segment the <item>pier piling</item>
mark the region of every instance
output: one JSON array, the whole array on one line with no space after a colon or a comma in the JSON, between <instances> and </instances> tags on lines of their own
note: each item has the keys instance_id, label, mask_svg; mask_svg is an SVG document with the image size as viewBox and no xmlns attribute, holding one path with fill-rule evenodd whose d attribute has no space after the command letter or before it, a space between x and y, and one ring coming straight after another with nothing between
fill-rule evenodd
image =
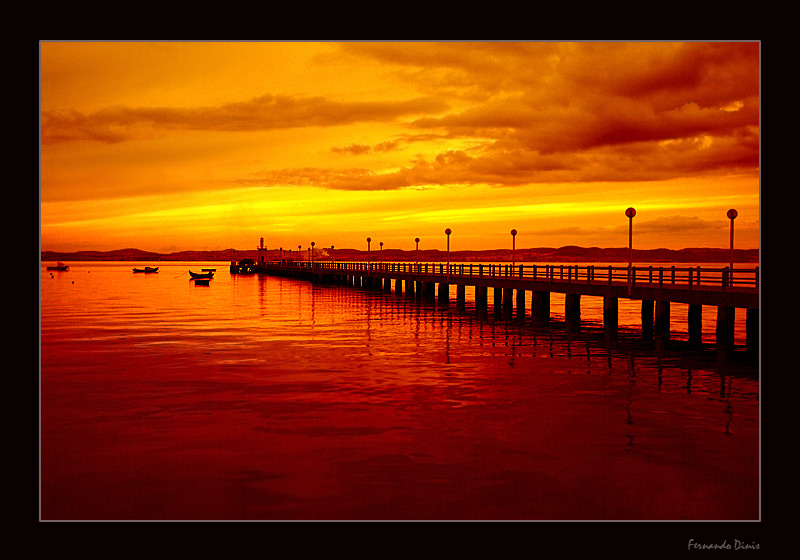
<instances>
[{"instance_id":1,"label":"pier piling","mask_svg":"<svg viewBox=\"0 0 800 560\"><path fill-rule=\"evenodd\" d=\"M717 310L716 341L718 350L728 351L733 349L735 320L735 307L719 306Z\"/></svg>"},{"instance_id":2,"label":"pier piling","mask_svg":"<svg viewBox=\"0 0 800 560\"><path fill-rule=\"evenodd\" d=\"M603 318L604 330L614 335L616 335L618 331L618 311L619 307L618 298L610 296L604 296L603 301Z\"/></svg>"},{"instance_id":3,"label":"pier piling","mask_svg":"<svg viewBox=\"0 0 800 560\"><path fill-rule=\"evenodd\" d=\"M688 308L688 322L689 342L690 346L696 349L702 346L702 305L698 304L690 304Z\"/></svg>"},{"instance_id":4,"label":"pier piling","mask_svg":"<svg viewBox=\"0 0 800 560\"><path fill-rule=\"evenodd\" d=\"M544 322L548 322L550 318L550 292L540 291L534 291L532 294L532 315L535 321Z\"/></svg>"},{"instance_id":5,"label":"pier piling","mask_svg":"<svg viewBox=\"0 0 800 560\"><path fill-rule=\"evenodd\" d=\"M576 331L580 329L581 312L580 311L580 294L568 293L565 297L565 319L568 330L572 331Z\"/></svg>"},{"instance_id":6,"label":"pier piling","mask_svg":"<svg viewBox=\"0 0 800 560\"><path fill-rule=\"evenodd\" d=\"M655 336L662 341L666 341L669 339L670 329L670 302L658 300L655 305Z\"/></svg>"},{"instance_id":7,"label":"pier piling","mask_svg":"<svg viewBox=\"0 0 800 560\"><path fill-rule=\"evenodd\" d=\"M289 262L268 262L262 259L255 269L244 261L231 264L231 274L270 274L306 280L316 284L342 285L397 294L416 299L449 304L451 284L456 284L456 304L464 310L467 287L475 287L475 312L485 314L488 308L488 289L493 289L494 312L497 317L526 319L525 291L531 291L531 316L535 322L549 322L551 292L564 294L566 326L570 330L581 329L580 299L582 295L603 297L603 327L607 335L616 335L619 327L619 297L641 301L642 337L649 342L654 339L662 349L670 336L670 302L688 304L688 325L690 348L702 347L702 306L717 307L716 347L725 351L734 347L735 309L746 310L746 345L748 352L759 352L760 323L759 268L739 269L732 276L730 268L719 270L696 267L643 268L603 267L598 275L595 266L535 265L513 266L488 264L444 266L440 263Z\"/></svg>"}]
</instances>

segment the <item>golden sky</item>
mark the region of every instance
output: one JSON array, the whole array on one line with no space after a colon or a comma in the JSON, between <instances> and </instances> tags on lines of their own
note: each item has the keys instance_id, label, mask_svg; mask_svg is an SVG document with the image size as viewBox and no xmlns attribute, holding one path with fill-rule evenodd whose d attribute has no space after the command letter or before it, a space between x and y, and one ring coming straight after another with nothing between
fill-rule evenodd
<instances>
[{"instance_id":1,"label":"golden sky","mask_svg":"<svg viewBox=\"0 0 800 560\"><path fill-rule=\"evenodd\" d=\"M735 247L759 249L760 43L418 42L40 42L40 226L42 250L106 250L130 248L161 252L256 247L261 236L269 248L328 247L366 249L366 237L389 248L412 250L419 236L421 249L446 248L445 228L452 228L451 250L510 248L512 228L518 230L515 247L626 247L628 242L627 206L634 206L634 248L729 247L728 208L736 208Z\"/></svg>"}]
</instances>

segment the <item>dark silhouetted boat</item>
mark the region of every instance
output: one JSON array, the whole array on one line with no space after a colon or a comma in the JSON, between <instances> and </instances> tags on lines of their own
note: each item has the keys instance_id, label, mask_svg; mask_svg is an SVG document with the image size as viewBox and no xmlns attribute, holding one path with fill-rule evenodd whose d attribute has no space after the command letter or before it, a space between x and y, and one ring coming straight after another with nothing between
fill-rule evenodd
<instances>
[{"instance_id":1,"label":"dark silhouetted boat","mask_svg":"<svg viewBox=\"0 0 800 560\"><path fill-rule=\"evenodd\" d=\"M144 269L134 268L133 267L133 272L136 273L153 273L158 272L158 267L145 267Z\"/></svg>"},{"instance_id":2,"label":"dark silhouetted boat","mask_svg":"<svg viewBox=\"0 0 800 560\"><path fill-rule=\"evenodd\" d=\"M190 277L193 279L209 279L213 278L213 272L199 273L195 273L191 271L189 271Z\"/></svg>"},{"instance_id":3,"label":"dark silhouetted boat","mask_svg":"<svg viewBox=\"0 0 800 560\"><path fill-rule=\"evenodd\" d=\"M202 272L215 272L216 270L216 268L204 268L203 267Z\"/></svg>"},{"instance_id":4,"label":"dark silhouetted boat","mask_svg":"<svg viewBox=\"0 0 800 560\"><path fill-rule=\"evenodd\" d=\"M65 271L69 270L69 266L64 264L63 263L59 261L56 266L49 266L48 265L47 270L52 270Z\"/></svg>"}]
</instances>

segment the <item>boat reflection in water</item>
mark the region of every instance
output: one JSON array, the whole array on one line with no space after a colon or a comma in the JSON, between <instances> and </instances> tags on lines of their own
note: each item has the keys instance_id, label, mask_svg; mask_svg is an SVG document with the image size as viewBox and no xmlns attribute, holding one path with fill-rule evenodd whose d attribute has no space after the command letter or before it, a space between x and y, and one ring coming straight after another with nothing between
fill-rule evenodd
<instances>
[{"instance_id":1,"label":"boat reflection in water","mask_svg":"<svg viewBox=\"0 0 800 560\"><path fill-rule=\"evenodd\" d=\"M477 314L470 300L464 309L394 294L255 275L224 275L214 278L214 289L198 293L178 278L186 263L171 263L151 282L133 282L123 266L99 265L74 284L52 280L42 282L41 473L42 519L364 519L751 520L759 517L759 368L742 352L721 364L712 348L692 352L681 339L658 345L643 340L621 311L619 336L608 338L586 308L581 331L569 333L555 312L549 325Z\"/></svg>"}]
</instances>

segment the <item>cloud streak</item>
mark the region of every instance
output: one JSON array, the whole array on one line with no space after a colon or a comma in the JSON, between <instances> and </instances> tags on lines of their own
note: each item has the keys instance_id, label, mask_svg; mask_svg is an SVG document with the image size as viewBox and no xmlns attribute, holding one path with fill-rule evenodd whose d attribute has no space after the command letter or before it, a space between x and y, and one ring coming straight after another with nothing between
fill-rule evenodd
<instances>
[{"instance_id":1,"label":"cloud streak","mask_svg":"<svg viewBox=\"0 0 800 560\"><path fill-rule=\"evenodd\" d=\"M392 120L417 114L445 111L445 103L429 98L421 98L399 101L339 102L322 97L306 98L287 96L264 95L246 102L229 103L216 107L183 108L169 107L139 108L111 107L89 114L73 111L42 111L42 143L46 145L74 141L91 141L115 143L177 130L214 132L248 132L305 127L326 127L368 122Z\"/></svg>"}]
</instances>

